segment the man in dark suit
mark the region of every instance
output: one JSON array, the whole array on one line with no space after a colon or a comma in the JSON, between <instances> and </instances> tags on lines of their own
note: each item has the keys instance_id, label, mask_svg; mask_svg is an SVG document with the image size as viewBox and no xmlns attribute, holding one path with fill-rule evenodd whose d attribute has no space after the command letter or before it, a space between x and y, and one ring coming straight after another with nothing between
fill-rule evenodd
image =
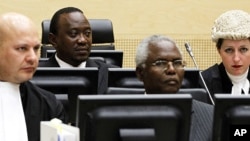
<instances>
[{"instance_id":1,"label":"man in dark suit","mask_svg":"<svg viewBox=\"0 0 250 141\"><path fill-rule=\"evenodd\" d=\"M136 54L136 72L138 79L144 83L145 90L145 94L158 94L177 93L181 86L185 71L184 72L184 68L186 64L183 58L180 50L177 46L175 42L169 38L159 35L154 35L144 39L139 45ZM190 141L206 141L211 140L212 136L213 106L199 101L193 100L192 105L191 118Z\"/></svg>"},{"instance_id":2,"label":"man in dark suit","mask_svg":"<svg viewBox=\"0 0 250 141\"><path fill-rule=\"evenodd\" d=\"M47 61L39 63L39 67L53 67L70 68L74 68L76 67L80 68L91 67L96 67L99 69L98 82L98 88L97 93L102 94L106 92L107 86L107 77L108 68L113 67L117 67L119 66L109 65L102 61L93 60L89 59L89 56L92 44L92 31L88 20L81 10L77 8L73 7L66 7L57 11L53 16L51 20L50 27L49 40L50 42L56 50L56 53Z\"/></svg>"}]
</instances>

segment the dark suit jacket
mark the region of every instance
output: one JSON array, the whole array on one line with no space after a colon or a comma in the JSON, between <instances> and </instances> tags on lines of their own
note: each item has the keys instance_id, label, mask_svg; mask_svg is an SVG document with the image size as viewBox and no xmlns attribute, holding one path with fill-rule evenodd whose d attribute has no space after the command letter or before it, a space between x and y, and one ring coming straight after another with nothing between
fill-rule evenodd
<instances>
[{"instance_id":1,"label":"dark suit jacket","mask_svg":"<svg viewBox=\"0 0 250 141\"><path fill-rule=\"evenodd\" d=\"M40 121L48 121L54 118L56 118L60 119L65 123L67 123L68 117L67 117L62 104L60 103L62 102L57 101L55 95L34 85L31 82L27 81L29 82L22 83L20 86L20 90L22 101L25 117L27 129L28 136L28 140L31 141L40 141Z\"/></svg>"},{"instance_id":2,"label":"dark suit jacket","mask_svg":"<svg viewBox=\"0 0 250 141\"><path fill-rule=\"evenodd\" d=\"M98 88L97 93L100 94L104 94L106 92L108 84L108 68L117 68L118 66L107 64L105 62L94 60L88 59L86 63L86 67L97 67L99 69L98 80ZM40 62L39 63L39 67L60 67L58 63L55 58L55 54L51 57L50 57L48 61Z\"/></svg>"},{"instance_id":3,"label":"dark suit jacket","mask_svg":"<svg viewBox=\"0 0 250 141\"><path fill-rule=\"evenodd\" d=\"M224 66L223 63L218 64L220 65L216 64L207 69L202 72L202 75L209 91L213 99L214 99L214 94L217 93L221 93L230 94L233 85L230 79L227 74ZM204 88L204 82L203 84L201 80L199 82L200 86ZM249 81L250 79L250 71L249 72L247 77Z\"/></svg>"},{"instance_id":4,"label":"dark suit jacket","mask_svg":"<svg viewBox=\"0 0 250 141\"><path fill-rule=\"evenodd\" d=\"M190 134L190 141L211 141L212 139L213 118L213 116L214 106L209 104L205 103L195 100L193 100L192 105L191 127Z\"/></svg>"}]
</instances>

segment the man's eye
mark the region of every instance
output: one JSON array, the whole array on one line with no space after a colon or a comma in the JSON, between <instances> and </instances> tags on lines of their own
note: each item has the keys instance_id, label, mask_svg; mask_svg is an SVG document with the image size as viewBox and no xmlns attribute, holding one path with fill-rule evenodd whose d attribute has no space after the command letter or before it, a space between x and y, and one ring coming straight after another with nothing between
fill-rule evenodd
<instances>
[{"instance_id":1,"label":"man's eye","mask_svg":"<svg viewBox=\"0 0 250 141\"><path fill-rule=\"evenodd\" d=\"M40 49L40 44L39 46L35 46L34 49L34 51L39 51Z\"/></svg>"},{"instance_id":2,"label":"man's eye","mask_svg":"<svg viewBox=\"0 0 250 141\"><path fill-rule=\"evenodd\" d=\"M72 37L76 37L78 33L76 32L78 31L73 30L69 32L69 36Z\"/></svg>"},{"instance_id":3,"label":"man's eye","mask_svg":"<svg viewBox=\"0 0 250 141\"><path fill-rule=\"evenodd\" d=\"M179 66L183 65L183 62L181 60L177 60L173 62L174 65Z\"/></svg>"},{"instance_id":4,"label":"man's eye","mask_svg":"<svg viewBox=\"0 0 250 141\"><path fill-rule=\"evenodd\" d=\"M168 63L165 61L157 61L155 62L156 66L164 66Z\"/></svg>"},{"instance_id":5,"label":"man's eye","mask_svg":"<svg viewBox=\"0 0 250 141\"><path fill-rule=\"evenodd\" d=\"M16 49L20 51L25 51L26 49L26 47L20 47Z\"/></svg>"},{"instance_id":6,"label":"man's eye","mask_svg":"<svg viewBox=\"0 0 250 141\"><path fill-rule=\"evenodd\" d=\"M92 32L88 31L84 33L86 37L88 37L92 34L90 33Z\"/></svg>"},{"instance_id":7,"label":"man's eye","mask_svg":"<svg viewBox=\"0 0 250 141\"><path fill-rule=\"evenodd\" d=\"M76 33L72 33L71 32L70 37L76 37L78 35Z\"/></svg>"}]
</instances>

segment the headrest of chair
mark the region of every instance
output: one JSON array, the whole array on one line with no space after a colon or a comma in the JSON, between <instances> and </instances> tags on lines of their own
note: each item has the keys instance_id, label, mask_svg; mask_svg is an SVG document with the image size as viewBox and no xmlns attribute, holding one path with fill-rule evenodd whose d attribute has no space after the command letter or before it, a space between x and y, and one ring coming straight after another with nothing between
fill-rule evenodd
<instances>
[{"instance_id":1,"label":"headrest of chair","mask_svg":"<svg viewBox=\"0 0 250 141\"><path fill-rule=\"evenodd\" d=\"M114 37L112 21L108 19L89 19L89 22L92 29L92 43L95 44L110 43L114 43ZM50 44L48 39L50 24L50 20L43 20L41 25L42 27L42 44Z\"/></svg>"},{"instance_id":2,"label":"headrest of chair","mask_svg":"<svg viewBox=\"0 0 250 141\"><path fill-rule=\"evenodd\" d=\"M92 43L114 43L114 37L112 21L108 19L89 19L89 22L92 29Z\"/></svg>"},{"instance_id":3,"label":"headrest of chair","mask_svg":"<svg viewBox=\"0 0 250 141\"><path fill-rule=\"evenodd\" d=\"M42 27L42 44L50 44L49 41L48 37L49 33L50 24L50 20L43 20L41 25Z\"/></svg>"}]
</instances>

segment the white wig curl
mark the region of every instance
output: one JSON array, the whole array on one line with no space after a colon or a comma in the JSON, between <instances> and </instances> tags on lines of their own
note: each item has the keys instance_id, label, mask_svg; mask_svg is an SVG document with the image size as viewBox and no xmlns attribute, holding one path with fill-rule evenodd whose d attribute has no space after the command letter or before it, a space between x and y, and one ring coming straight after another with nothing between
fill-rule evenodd
<instances>
[{"instance_id":1,"label":"white wig curl","mask_svg":"<svg viewBox=\"0 0 250 141\"><path fill-rule=\"evenodd\" d=\"M226 12L221 15L215 20L214 25L212 28L212 41L217 42L220 38L223 39L228 39L237 40L246 39L250 37L250 17L249 13L246 12L241 10L231 10Z\"/></svg>"}]
</instances>

